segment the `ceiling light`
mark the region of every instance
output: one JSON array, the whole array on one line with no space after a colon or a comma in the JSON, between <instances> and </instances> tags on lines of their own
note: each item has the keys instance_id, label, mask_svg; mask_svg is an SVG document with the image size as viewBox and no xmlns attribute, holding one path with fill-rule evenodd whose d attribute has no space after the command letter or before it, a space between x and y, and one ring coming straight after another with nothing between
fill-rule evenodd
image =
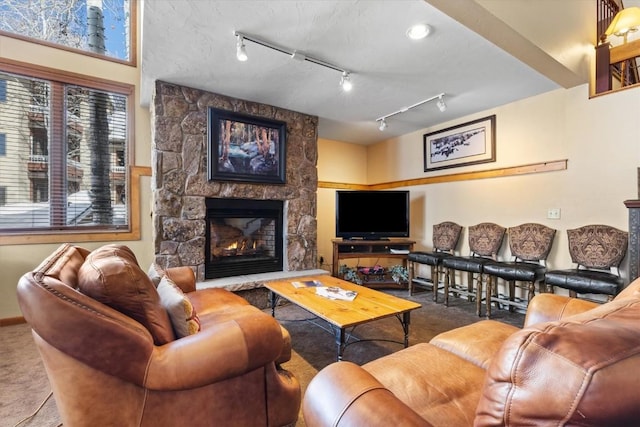
<instances>
[{"instance_id":1,"label":"ceiling light","mask_svg":"<svg viewBox=\"0 0 640 427\"><path fill-rule=\"evenodd\" d=\"M245 47L244 43L244 39L241 35L237 35L236 54L238 60L242 62L244 62L248 60L248 58Z\"/></svg>"},{"instance_id":2,"label":"ceiling light","mask_svg":"<svg viewBox=\"0 0 640 427\"><path fill-rule=\"evenodd\" d=\"M387 127L386 118L394 116L398 114L404 113L414 108L429 102L437 99L437 106L440 111L444 112L447 108L443 98L446 93L441 93L421 101L414 104L391 113L380 117L375 120L380 123L379 126L379 130L382 131Z\"/></svg>"},{"instance_id":3,"label":"ceiling light","mask_svg":"<svg viewBox=\"0 0 640 427\"><path fill-rule=\"evenodd\" d=\"M351 91L352 87L352 83L348 72L343 72L340 82L340 85L345 92L347 92Z\"/></svg>"},{"instance_id":4,"label":"ceiling light","mask_svg":"<svg viewBox=\"0 0 640 427\"><path fill-rule=\"evenodd\" d=\"M431 27L426 24L417 24L407 29L406 33L407 37L413 40L419 40L427 37L431 31Z\"/></svg>"},{"instance_id":5,"label":"ceiling light","mask_svg":"<svg viewBox=\"0 0 640 427\"><path fill-rule=\"evenodd\" d=\"M317 65L337 71L341 73L341 77L340 84L344 91L350 91L353 87L350 77L351 72L347 70L325 61L305 54L305 53L294 49L290 49L247 34L235 31L234 34L237 38L237 58L241 61L246 61L248 57L246 53L244 42L249 41L261 46L286 54L296 61L305 61L313 63Z\"/></svg>"}]
</instances>

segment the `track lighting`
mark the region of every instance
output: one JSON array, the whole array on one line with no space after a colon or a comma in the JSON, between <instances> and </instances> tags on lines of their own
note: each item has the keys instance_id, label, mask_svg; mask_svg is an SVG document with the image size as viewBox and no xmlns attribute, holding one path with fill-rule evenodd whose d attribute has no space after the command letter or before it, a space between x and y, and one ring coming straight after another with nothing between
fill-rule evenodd
<instances>
[{"instance_id":1,"label":"track lighting","mask_svg":"<svg viewBox=\"0 0 640 427\"><path fill-rule=\"evenodd\" d=\"M293 59L300 61L307 61L319 65L323 67L332 69L341 73L340 85L345 92L351 91L353 85L350 77L352 72L327 62L307 55L303 52L286 48L258 38L237 31L233 33L237 37L236 53L238 61L247 61L248 58L245 47L244 42L246 40L262 46L288 55Z\"/></svg>"},{"instance_id":2,"label":"track lighting","mask_svg":"<svg viewBox=\"0 0 640 427\"><path fill-rule=\"evenodd\" d=\"M349 73L345 71L345 72L342 73L342 76L340 81L340 85L345 92L349 92L352 88L352 84L350 78Z\"/></svg>"},{"instance_id":3,"label":"track lighting","mask_svg":"<svg viewBox=\"0 0 640 427\"><path fill-rule=\"evenodd\" d=\"M242 62L247 61L248 59L244 43L244 39L241 35L237 35L236 52L237 59Z\"/></svg>"},{"instance_id":4,"label":"track lighting","mask_svg":"<svg viewBox=\"0 0 640 427\"><path fill-rule=\"evenodd\" d=\"M376 119L376 122L379 122L379 130L384 131L387 126L386 119L393 116L406 112L414 108L426 103L437 99L437 105L438 109L442 112L446 111L447 107L443 98L446 93L441 93L431 97L407 107L404 107L401 109L386 115L380 117Z\"/></svg>"}]
</instances>

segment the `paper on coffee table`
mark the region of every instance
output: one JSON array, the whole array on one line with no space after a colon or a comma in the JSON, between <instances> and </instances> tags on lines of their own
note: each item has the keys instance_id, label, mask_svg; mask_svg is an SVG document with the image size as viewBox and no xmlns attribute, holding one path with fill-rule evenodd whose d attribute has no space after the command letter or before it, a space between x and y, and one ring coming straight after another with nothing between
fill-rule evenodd
<instances>
[{"instance_id":1,"label":"paper on coffee table","mask_svg":"<svg viewBox=\"0 0 640 427\"><path fill-rule=\"evenodd\" d=\"M332 299L348 301L352 301L357 297L357 292L353 291L348 291L338 287L316 287L316 294L327 298Z\"/></svg>"},{"instance_id":2,"label":"paper on coffee table","mask_svg":"<svg viewBox=\"0 0 640 427\"><path fill-rule=\"evenodd\" d=\"M303 281L295 281L291 282L292 284L295 288L314 287L319 287L323 286L322 282L321 282L317 280L305 280Z\"/></svg>"}]
</instances>

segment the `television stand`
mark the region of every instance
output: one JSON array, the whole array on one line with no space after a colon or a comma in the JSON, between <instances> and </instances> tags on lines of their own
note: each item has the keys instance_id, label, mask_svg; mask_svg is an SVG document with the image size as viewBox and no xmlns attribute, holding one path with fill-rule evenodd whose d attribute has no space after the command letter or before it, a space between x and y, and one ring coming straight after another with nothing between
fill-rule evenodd
<instances>
[{"instance_id":1,"label":"television stand","mask_svg":"<svg viewBox=\"0 0 640 427\"><path fill-rule=\"evenodd\" d=\"M367 258L394 258L400 260L403 266L407 268L407 258L408 252L412 252L415 241L406 239L372 240L354 240L332 239L333 247L332 272L333 277L339 277L339 268L341 259ZM398 284L391 280L384 280L380 281L376 280L375 283L369 282L362 283L364 286L377 287L385 287L404 288L404 284Z\"/></svg>"},{"instance_id":2,"label":"television stand","mask_svg":"<svg viewBox=\"0 0 640 427\"><path fill-rule=\"evenodd\" d=\"M384 241L388 242L392 239L386 238L369 238L365 237L361 238L357 238L353 237L355 238L342 238L342 240L347 242L358 241Z\"/></svg>"}]
</instances>

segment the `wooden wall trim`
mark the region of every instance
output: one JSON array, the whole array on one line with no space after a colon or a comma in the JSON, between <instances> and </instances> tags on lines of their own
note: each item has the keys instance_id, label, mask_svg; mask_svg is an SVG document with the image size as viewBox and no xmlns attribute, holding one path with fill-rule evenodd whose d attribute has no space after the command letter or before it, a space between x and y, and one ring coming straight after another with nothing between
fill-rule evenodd
<instances>
[{"instance_id":1,"label":"wooden wall trim","mask_svg":"<svg viewBox=\"0 0 640 427\"><path fill-rule=\"evenodd\" d=\"M390 182L370 185L362 184L354 184L320 181L318 183L318 188L326 188L356 190L380 190L392 188L434 184L461 181L514 176L527 174L553 172L554 171L566 170L568 166L568 159L559 160L532 164L478 171L458 173Z\"/></svg>"},{"instance_id":2,"label":"wooden wall trim","mask_svg":"<svg viewBox=\"0 0 640 427\"><path fill-rule=\"evenodd\" d=\"M6 318L0 319L0 327L10 326L15 325L27 323L24 317L21 316L19 317Z\"/></svg>"}]
</instances>

